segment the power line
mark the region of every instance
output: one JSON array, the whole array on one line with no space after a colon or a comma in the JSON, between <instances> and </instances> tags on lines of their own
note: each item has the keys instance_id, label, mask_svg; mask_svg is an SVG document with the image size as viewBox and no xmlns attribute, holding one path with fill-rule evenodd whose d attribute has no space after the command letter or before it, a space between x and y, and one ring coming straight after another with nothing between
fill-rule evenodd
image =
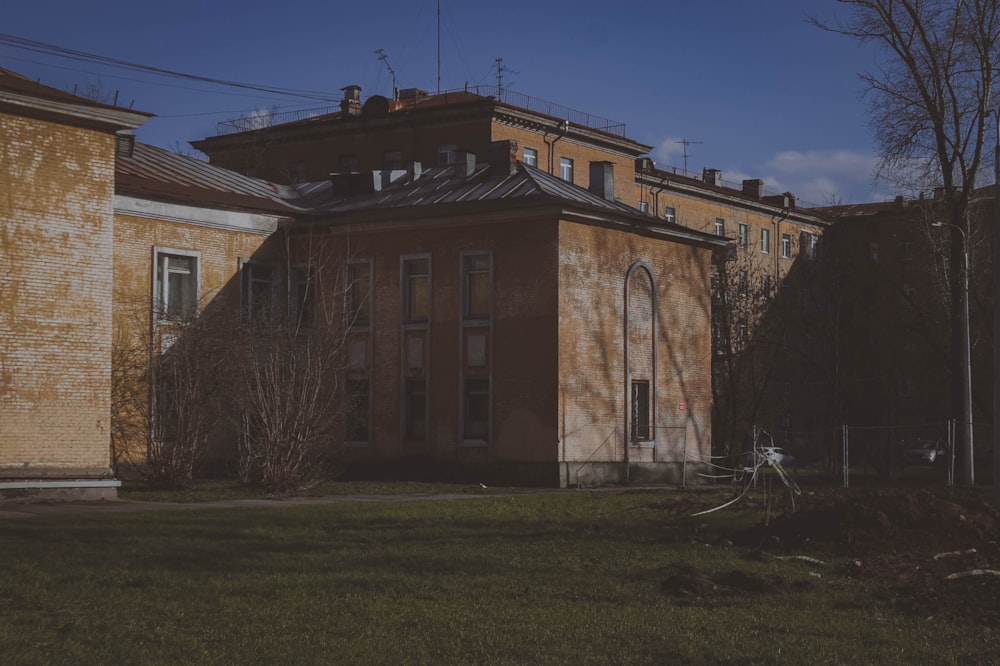
<instances>
[{"instance_id":1,"label":"power line","mask_svg":"<svg viewBox=\"0 0 1000 666\"><path fill-rule=\"evenodd\" d=\"M0 44L23 50L67 59L111 66L133 71L140 71L162 76L243 89L277 95L282 95L331 102L335 100L328 93L287 88L281 88L215 78L185 73L71 49L24 38L0 33Z\"/></svg>"}]
</instances>

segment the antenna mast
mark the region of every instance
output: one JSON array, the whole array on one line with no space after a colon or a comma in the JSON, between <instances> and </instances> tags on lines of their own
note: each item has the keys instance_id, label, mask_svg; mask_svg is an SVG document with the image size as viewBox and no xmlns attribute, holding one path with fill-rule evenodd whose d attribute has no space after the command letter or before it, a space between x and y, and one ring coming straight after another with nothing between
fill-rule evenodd
<instances>
[{"instance_id":1,"label":"antenna mast","mask_svg":"<svg viewBox=\"0 0 1000 666\"><path fill-rule=\"evenodd\" d=\"M683 149L684 171L687 172L688 170L688 146L696 144L702 144L702 141L697 141L682 139L673 143L683 144Z\"/></svg>"},{"instance_id":2,"label":"antenna mast","mask_svg":"<svg viewBox=\"0 0 1000 666\"><path fill-rule=\"evenodd\" d=\"M441 5L440 0L437 0L437 93L440 94L441 90Z\"/></svg>"},{"instance_id":3,"label":"antenna mast","mask_svg":"<svg viewBox=\"0 0 1000 666\"><path fill-rule=\"evenodd\" d=\"M393 99L398 100L398 83L396 74L389 63L387 55L383 49L379 48L375 52L379 60L383 62L387 69L392 79Z\"/></svg>"}]
</instances>

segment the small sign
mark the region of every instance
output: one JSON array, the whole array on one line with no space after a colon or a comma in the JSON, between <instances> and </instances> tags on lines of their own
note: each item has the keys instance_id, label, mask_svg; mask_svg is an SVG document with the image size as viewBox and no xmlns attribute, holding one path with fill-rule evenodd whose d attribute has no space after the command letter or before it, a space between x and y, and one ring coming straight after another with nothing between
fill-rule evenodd
<instances>
[{"instance_id":1,"label":"small sign","mask_svg":"<svg viewBox=\"0 0 1000 666\"><path fill-rule=\"evenodd\" d=\"M685 411L686 409L686 404L685 402L681 402L679 403L678 404L678 411Z\"/></svg>"}]
</instances>

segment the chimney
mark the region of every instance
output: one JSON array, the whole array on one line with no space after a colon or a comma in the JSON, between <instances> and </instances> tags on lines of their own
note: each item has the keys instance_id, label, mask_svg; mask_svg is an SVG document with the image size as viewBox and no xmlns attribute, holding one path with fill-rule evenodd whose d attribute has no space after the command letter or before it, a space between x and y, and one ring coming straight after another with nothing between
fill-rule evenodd
<instances>
[{"instance_id":1,"label":"chimney","mask_svg":"<svg viewBox=\"0 0 1000 666\"><path fill-rule=\"evenodd\" d=\"M756 199L760 199L763 197L764 187L764 183L762 179L744 179L742 182L742 193Z\"/></svg>"},{"instance_id":2,"label":"chimney","mask_svg":"<svg viewBox=\"0 0 1000 666\"><path fill-rule=\"evenodd\" d=\"M518 157L518 150L519 146L517 140L500 140L491 142L488 154L488 161L492 169L498 170L499 173L509 175L515 173Z\"/></svg>"},{"instance_id":3,"label":"chimney","mask_svg":"<svg viewBox=\"0 0 1000 666\"><path fill-rule=\"evenodd\" d=\"M340 89L344 92L344 97L340 104L341 111L346 115L351 116L356 116L360 115L362 107L360 100L361 96L361 87L356 85L351 85Z\"/></svg>"},{"instance_id":4,"label":"chimney","mask_svg":"<svg viewBox=\"0 0 1000 666\"><path fill-rule=\"evenodd\" d=\"M453 166L455 175L466 177L470 176L476 171L476 154L466 151L458 151L455 158L455 162Z\"/></svg>"},{"instance_id":5,"label":"chimney","mask_svg":"<svg viewBox=\"0 0 1000 666\"><path fill-rule=\"evenodd\" d=\"M588 189L592 193L609 201L615 201L614 190L614 167L613 163L606 161L592 161L590 164L590 180Z\"/></svg>"},{"instance_id":6,"label":"chimney","mask_svg":"<svg viewBox=\"0 0 1000 666\"><path fill-rule=\"evenodd\" d=\"M722 170L705 168L703 171L702 179L705 183L716 186L722 186Z\"/></svg>"}]
</instances>

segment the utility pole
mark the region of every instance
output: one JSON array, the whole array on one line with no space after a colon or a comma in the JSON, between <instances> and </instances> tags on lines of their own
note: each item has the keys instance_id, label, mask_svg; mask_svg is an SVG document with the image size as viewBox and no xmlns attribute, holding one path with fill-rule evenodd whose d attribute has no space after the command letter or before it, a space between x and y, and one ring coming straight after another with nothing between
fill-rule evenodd
<instances>
[{"instance_id":1,"label":"utility pole","mask_svg":"<svg viewBox=\"0 0 1000 666\"><path fill-rule=\"evenodd\" d=\"M702 141L696 141L684 139L679 140L674 143L682 144L683 148L683 156L685 176L688 169L688 145L702 144Z\"/></svg>"}]
</instances>

